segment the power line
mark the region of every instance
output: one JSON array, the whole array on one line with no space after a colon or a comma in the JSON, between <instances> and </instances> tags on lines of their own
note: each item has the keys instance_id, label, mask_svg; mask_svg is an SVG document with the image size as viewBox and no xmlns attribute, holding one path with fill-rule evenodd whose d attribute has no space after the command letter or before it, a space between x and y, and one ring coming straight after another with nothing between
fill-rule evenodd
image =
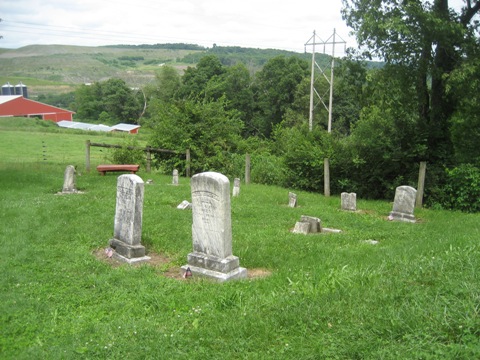
<instances>
[{"instance_id":1,"label":"power line","mask_svg":"<svg viewBox=\"0 0 480 360\"><path fill-rule=\"evenodd\" d=\"M181 43L216 44L222 46L238 46L256 48L259 46L249 43L236 42L235 44L227 43L223 41L202 39L190 39L167 36L156 36L151 33L146 34L127 32L121 32L97 30L66 26L50 25L40 23L19 21L13 21L3 20L3 31L7 32L47 36L63 38L93 39L98 40L103 40L106 42L123 44L126 43L147 43L176 42ZM298 51L298 49L292 48L287 48L283 47L284 50L291 51Z\"/></svg>"},{"instance_id":2,"label":"power line","mask_svg":"<svg viewBox=\"0 0 480 360\"><path fill-rule=\"evenodd\" d=\"M46 25L42 24L25 22L13 22L4 21L8 26L4 27L7 31L37 35L45 35L59 37L73 37L90 39L94 35L96 39L100 38L105 40L120 39L123 41L127 40L134 41L145 41L149 40L154 41L158 41L159 38L155 36L142 34L136 34L119 32L96 30L87 29L63 26ZM164 36L161 38L174 40L175 38Z\"/></svg>"}]
</instances>

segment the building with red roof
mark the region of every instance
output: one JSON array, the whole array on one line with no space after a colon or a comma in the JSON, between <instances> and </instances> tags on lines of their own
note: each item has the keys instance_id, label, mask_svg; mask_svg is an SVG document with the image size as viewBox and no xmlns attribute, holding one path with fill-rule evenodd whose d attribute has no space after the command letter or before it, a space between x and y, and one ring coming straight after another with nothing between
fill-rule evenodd
<instances>
[{"instance_id":1,"label":"building with red roof","mask_svg":"<svg viewBox=\"0 0 480 360\"><path fill-rule=\"evenodd\" d=\"M68 121L72 121L74 112L28 99L20 95L2 95L0 98L0 117L34 117L57 122L64 120Z\"/></svg>"}]
</instances>

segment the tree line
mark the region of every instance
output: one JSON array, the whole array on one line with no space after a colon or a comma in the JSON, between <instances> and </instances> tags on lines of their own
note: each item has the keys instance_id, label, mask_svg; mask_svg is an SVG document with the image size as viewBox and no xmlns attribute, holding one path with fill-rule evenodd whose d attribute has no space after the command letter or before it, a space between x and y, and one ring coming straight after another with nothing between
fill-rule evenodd
<instances>
[{"instance_id":1,"label":"tree line","mask_svg":"<svg viewBox=\"0 0 480 360\"><path fill-rule=\"evenodd\" d=\"M448 7L448 1L344 0L343 16L358 38L359 49L351 50L348 56L336 62L331 133L327 133L327 112L319 106L315 111L312 132L308 128L310 85L310 60L302 54L279 55L269 59L256 71L244 61L233 62L222 57L222 50L214 50L204 53L195 66L189 67L181 74L168 64L158 70L155 82L138 91L131 90L121 80L113 79L89 87L81 86L75 94L75 110L80 117L140 123L152 131L152 146L182 151L189 148L192 153L192 172L212 170L234 177L242 177L245 153L251 154L252 181L320 192L323 188L323 158L330 158L331 193L352 192L363 198L392 198L395 188L400 185L416 186L419 162L427 160L426 204L430 206L471 211L480 211L480 149L477 145L480 138L479 88L480 78L480 62L477 15L480 9L480 1L467 0L460 12ZM173 156L157 158L157 166L170 174L172 168L182 169L183 159ZM327 89L328 83L320 77L316 80L315 89ZM379 59L385 63L380 67L368 67L368 59Z\"/></svg>"}]
</instances>

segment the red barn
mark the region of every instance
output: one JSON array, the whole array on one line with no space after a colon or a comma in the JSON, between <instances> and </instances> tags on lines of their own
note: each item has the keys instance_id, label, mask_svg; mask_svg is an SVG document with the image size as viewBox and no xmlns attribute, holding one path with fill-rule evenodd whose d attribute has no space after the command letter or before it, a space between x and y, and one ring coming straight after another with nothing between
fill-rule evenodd
<instances>
[{"instance_id":1,"label":"red barn","mask_svg":"<svg viewBox=\"0 0 480 360\"><path fill-rule=\"evenodd\" d=\"M74 112L49 105L28 99L20 95L4 95L0 97L0 117L37 117L46 120L51 120L55 122L61 121L63 120L72 121Z\"/></svg>"}]
</instances>

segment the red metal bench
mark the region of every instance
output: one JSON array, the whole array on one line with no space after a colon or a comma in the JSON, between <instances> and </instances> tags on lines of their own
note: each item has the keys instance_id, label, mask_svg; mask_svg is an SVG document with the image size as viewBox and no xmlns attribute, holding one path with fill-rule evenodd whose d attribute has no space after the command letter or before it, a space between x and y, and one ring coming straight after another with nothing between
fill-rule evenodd
<instances>
[{"instance_id":1,"label":"red metal bench","mask_svg":"<svg viewBox=\"0 0 480 360\"><path fill-rule=\"evenodd\" d=\"M133 174L135 174L139 169L140 165L116 164L112 164L110 165L99 165L97 166L97 170L102 176L106 174L106 172L110 171L111 172L129 172Z\"/></svg>"}]
</instances>

